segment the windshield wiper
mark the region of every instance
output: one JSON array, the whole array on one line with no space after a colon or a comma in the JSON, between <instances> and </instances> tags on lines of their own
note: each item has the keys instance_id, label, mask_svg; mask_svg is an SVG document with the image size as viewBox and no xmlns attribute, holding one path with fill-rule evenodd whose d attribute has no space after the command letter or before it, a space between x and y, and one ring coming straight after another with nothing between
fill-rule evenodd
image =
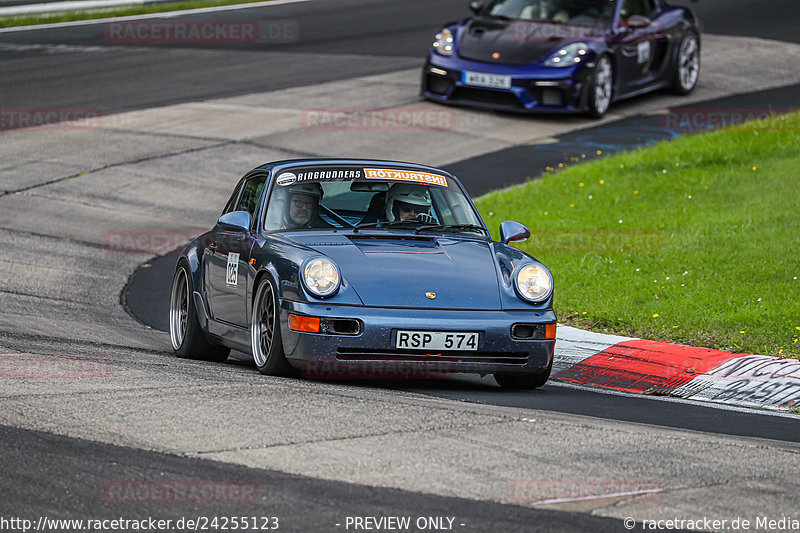
<instances>
[{"instance_id":1,"label":"windshield wiper","mask_svg":"<svg viewBox=\"0 0 800 533\"><path fill-rule=\"evenodd\" d=\"M484 13L480 13L476 16L481 17L483 17L491 19L495 19L505 21L510 21L513 19L510 17L505 15L499 14Z\"/></svg>"},{"instance_id":2,"label":"windshield wiper","mask_svg":"<svg viewBox=\"0 0 800 533\"><path fill-rule=\"evenodd\" d=\"M385 227L389 227L403 225L420 225L414 229L414 233L418 234L422 231L440 229L473 230L478 230L484 233L488 236L489 232L485 227L473 224L423 224L417 220L411 219L405 220L398 220L390 222L382 221L356 224L353 228L354 233L363 228L372 228L380 226Z\"/></svg>"},{"instance_id":3,"label":"windshield wiper","mask_svg":"<svg viewBox=\"0 0 800 533\"><path fill-rule=\"evenodd\" d=\"M366 223L359 223L353 227L354 233L357 233L359 229L366 228L382 226L386 227L391 226L407 224L420 224L420 222L415 220L397 220L391 222L385 221L381 221Z\"/></svg>"},{"instance_id":4,"label":"windshield wiper","mask_svg":"<svg viewBox=\"0 0 800 533\"><path fill-rule=\"evenodd\" d=\"M356 224L353 228L353 232L357 234L359 229L371 227L375 227L379 225L385 224L385 222L377 221L378 222L366 223L362 223Z\"/></svg>"},{"instance_id":5,"label":"windshield wiper","mask_svg":"<svg viewBox=\"0 0 800 533\"><path fill-rule=\"evenodd\" d=\"M451 225L443 224L433 224L421 226L415 229L415 233L419 235L420 231L438 229L472 229L479 230L483 232L488 236L489 234L488 230L482 226L471 224L455 224Z\"/></svg>"}]
</instances>

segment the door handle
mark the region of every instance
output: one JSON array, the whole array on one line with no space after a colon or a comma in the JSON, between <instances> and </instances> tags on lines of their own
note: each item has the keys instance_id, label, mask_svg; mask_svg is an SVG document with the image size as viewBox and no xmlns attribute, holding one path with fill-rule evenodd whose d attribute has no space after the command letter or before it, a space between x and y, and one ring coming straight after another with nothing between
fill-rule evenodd
<instances>
[{"instance_id":1,"label":"door handle","mask_svg":"<svg viewBox=\"0 0 800 533\"><path fill-rule=\"evenodd\" d=\"M213 253L215 253L217 248L217 243L215 242L213 242L208 245L209 252L210 251Z\"/></svg>"}]
</instances>

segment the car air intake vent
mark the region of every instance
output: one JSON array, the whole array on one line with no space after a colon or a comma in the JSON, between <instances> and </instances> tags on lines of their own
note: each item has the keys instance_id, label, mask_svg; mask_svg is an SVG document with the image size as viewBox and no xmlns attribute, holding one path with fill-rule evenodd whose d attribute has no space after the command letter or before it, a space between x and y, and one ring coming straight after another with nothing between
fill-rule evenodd
<instances>
[{"instance_id":1,"label":"car air intake vent","mask_svg":"<svg viewBox=\"0 0 800 533\"><path fill-rule=\"evenodd\" d=\"M501 353L463 352L446 351L434 353L427 353L423 351L407 350L379 350L352 348L337 348L337 360L350 361L364 361L383 362L390 361L401 362L466 364L471 363L479 364L483 363L492 364L510 364L523 365L527 363L529 354L525 353Z\"/></svg>"},{"instance_id":2,"label":"car air intake vent","mask_svg":"<svg viewBox=\"0 0 800 533\"><path fill-rule=\"evenodd\" d=\"M379 234L367 233L350 234L346 236L352 241L359 240L387 240L394 239L406 241L410 240L419 241L432 241L435 239L431 236L419 235L397 234L388 234L384 232ZM408 229L408 227L398 226L398 229ZM387 226L393 229L393 226ZM414 229L413 225L410 229Z\"/></svg>"},{"instance_id":3,"label":"car air intake vent","mask_svg":"<svg viewBox=\"0 0 800 533\"><path fill-rule=\"evenodd\" d=\"M452 82L449 78L430 74L426 74L426 84L427 90L433 93L440 94L446 94L450 89L452 85Z\"/></svg>"},{"instance_id":4,"label":"car air intake vent","mask_svg":"<svg viewBox=\"0 0 800 533\"><path fill-rule=\"evenodd\" d=\"M335 318L325 318L321 320L320 328L320 332L324 334L343 335L358 335L362 329L361 323L358 319Z\"/></svg>"},{"instance_id":5,"label":"car air intake vent","mask_svg":"<svg viewBox=\"0 0 800 533\"><path fill-rule=\"evenodd\" d=\"M532 324L518 323L511 326L511 337L517 340L542 340L546 338L546 326L543 324Z\"/></svg>"},{"instance_id":6,"label":"car air intake vent","mask_svg":"<svg viewBox=\"0 0 800 533\"><path fill-rule=\"evenodd\" d=\"M484 103L492 105L513 108L525 108L520 100L511 92L486 89L480 89L465 87L459 87L454 92L451 98L454 100L469 103L479 104Z\"/></svg>"}]
</instances>

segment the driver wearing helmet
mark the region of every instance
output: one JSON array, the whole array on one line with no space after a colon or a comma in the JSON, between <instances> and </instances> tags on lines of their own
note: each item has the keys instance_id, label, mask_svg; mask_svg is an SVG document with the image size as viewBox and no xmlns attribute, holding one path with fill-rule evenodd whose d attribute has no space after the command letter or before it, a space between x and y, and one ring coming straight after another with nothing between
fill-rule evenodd
<instances>
[{"instance_id":1,"label":"driver wearing helmet","mask_svg":"<svg viewBox=\"0 0 800 533\"><path fill-rule=\"evenodd\" d=\"M331 226L320 217L318 213L319 204L324 194L321 186L314 182L296 184L288 187L284 190L287 198L287 205L284 211L281 229L295 229L326 228Z\"/></svg>"},{"instance_id":2,"label":"driver wearing helmet","mask_svg":"<svg viewBox=\"0 0 800 533\"><path fill-rule=\"evenodd\" d=\"M401 183L392 185L388 192L386 200L386 217L388 222L411 220L418 221L422 223L430 223L434 222L434 217L430 214L431 200L429 191L423 186Z\"/></svg>"}]
</instances>

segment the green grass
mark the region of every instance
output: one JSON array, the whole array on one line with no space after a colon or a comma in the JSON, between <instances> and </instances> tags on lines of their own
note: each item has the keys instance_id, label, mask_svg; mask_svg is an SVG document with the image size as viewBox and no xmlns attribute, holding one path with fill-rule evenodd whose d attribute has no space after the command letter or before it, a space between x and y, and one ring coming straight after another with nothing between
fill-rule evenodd
<instances>
[{"instance_id":1,"label":"green grass","mask_svg":"<svg viewBox=\"0 0 800 533\"><path fill-rule=\"evenodd\" d=\"M131 7L92 11L81 11L58 13L43 15L32 15L0 17L0 28L54 23L103 18L116 17L168 12L181 10L250 3L256 0L195 0L191 1L181 1L135 6Z\"/></svg>"},{"instance_id":2,"label":"green grass","mask_svg":"<svg viewBox=\"0 0 800 533\"><path fill-rule=\"evenodd\" d=\"M672 141L548 173L540 179L481 197L476 203L495 236L501 220L519 220L531 229L532 239L517 245L550 267L556 280L555 307L561 322L595 330L740 352L797 357L800 353L800 157L800 114L792 114L766 122L756 122L708 133L684 136Z\"/></svg>"}]
</instances>

